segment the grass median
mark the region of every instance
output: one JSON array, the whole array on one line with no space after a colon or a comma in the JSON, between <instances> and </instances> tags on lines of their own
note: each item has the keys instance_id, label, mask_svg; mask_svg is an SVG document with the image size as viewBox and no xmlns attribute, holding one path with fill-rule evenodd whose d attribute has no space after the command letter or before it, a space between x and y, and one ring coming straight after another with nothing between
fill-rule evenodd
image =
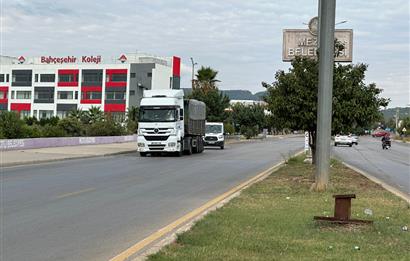
<instances>
[{"instance_id":1,"label":"grass median","mask_svg":"<svg viewBox=\"0 0 410 261\"><path fill-rule=\"evenodd\" d=\"M310 192L314 177L313 167L303 163L303 157L297 157L289 160L287 164L264 180L251 186L223 207L209 214L193 226L191 230L178 236L176 241L156 254L150 256L148 260L410 260L410 233L405 227L410 225L410 209L407 203L374 183L336 161L332 161L331 174L331 189L322 193ZM352 218L357 218L373 220L374 225L334 225L312 221L315 215L332 216L334 204L333 194L349 194L354 192L357 198L352 200ZM371 209L372 215L364 214L365 209L368 214Z\"/></svg>"}]
</instances>

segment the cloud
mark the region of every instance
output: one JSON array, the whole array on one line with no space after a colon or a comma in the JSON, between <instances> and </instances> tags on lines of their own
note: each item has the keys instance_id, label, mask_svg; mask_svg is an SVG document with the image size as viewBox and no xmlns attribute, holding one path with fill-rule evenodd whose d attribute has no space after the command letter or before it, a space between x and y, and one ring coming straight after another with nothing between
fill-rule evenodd
<instances>
[{"instance_id":1,"label":"cloud","mask_svg":"<svg viewBox=\"0 0 410 261\"><path fill-rule=\"evenodd\" d=\"M201 65L210 66L219 71L220 88L225 89L243 88L254 92L264 90L260 85L260 81L273 81L274 72L279 69L287 69L290 65L281 61L282 29L289 28L307 28L303 24L317 14L317 0L279 1L263 0L192 0L108 0L104 1L88 0L54 1L50 0L3 0L1 36L3 41L3 53L9 55L68 55L99 54L110 57L125 52L141 51L166 56L176 55L182 57L182 87L190 87L191 73L189 57L193 57ZM404 93L409 89L408 77L401 77L390 85L384 76L393 73L408 74L409 68L409 38L409 4L407 0L387 0L367 1L346 0L337 2L336 22L348 19L348 23L338 26L338 28L354 28L354 62L369 63L368 82L383 83L385 94L394 95L398 87ZM409 103L401 97L393 96L392 105L403 105Z\"/></svg>"}]
</instances>

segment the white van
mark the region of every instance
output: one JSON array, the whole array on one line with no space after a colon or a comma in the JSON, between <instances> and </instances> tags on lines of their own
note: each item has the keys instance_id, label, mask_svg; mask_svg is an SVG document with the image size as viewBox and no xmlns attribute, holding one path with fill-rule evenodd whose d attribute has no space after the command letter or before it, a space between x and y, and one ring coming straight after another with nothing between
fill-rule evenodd
<instances>
[{"instance_id":1,"label":"white van","mask_svg":"<svg viewBox=\"0 0 410 261\"><path fill-rule=\"evenodd\" d=\"M204 145L207 146L217 146L221 148L222 149L224 149L224 127L223 123L219 122L206 122L205 127Z\"/></svg>"}]
</instances>

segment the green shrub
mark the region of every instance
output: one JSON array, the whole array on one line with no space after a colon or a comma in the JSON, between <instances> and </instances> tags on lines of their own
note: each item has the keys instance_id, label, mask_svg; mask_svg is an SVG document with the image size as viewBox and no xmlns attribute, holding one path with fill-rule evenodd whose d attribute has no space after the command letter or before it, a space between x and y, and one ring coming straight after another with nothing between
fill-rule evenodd
<instances>
[{"instance_id":1,"label":"green shrub","mask_svg":"<svg viewBox=\"0 0 410 261\"><path fill-rule=\"evenodd\" d=\"M77 119L72 117L68 117L59 121L58 126L62 129L63 129L65 133L69 136L84 136L86 131L83 123Z\"/></svg>"},{"instance_id":2,"label":"green shrub","mask_svg":"<svg viewBox=\"0 0 410 261\"><path fill-rule=\"evenodd\" d=\"M43 128L42 132L44 137L62 137L66 136L64 129L59 126L55 126L50 124L46 124Z\"/></svg>"},{"instance_id":3,"label":"green shrub","mask_svg":"<svg viewBox=\"0 0 410 261\"><path fill-rule=\"evenodd\" d=\"M4 138L11 139L15 139L24 137L24 129L25 123L24 121L20 119L19 115L15 112L2 111L1 113L0 111L0 131L2 134Z\"/></svg>"},{"instance_id":4,"label":"green shrub","mask_svg":"<svg viewBox=\"0 0 410 261\"><path fill-rule=\"evenodd\" d=\"M39 124L39 122L36 117L25 117L24 120L26 124L32 126L30 125Z\"/></svg>"},{"instance_id":5,"label":"green shrub","mask_svg":"<svg viewBox=\"0 0 410 261\"><path fill-rule=\"evenodd\" d=\"M247 140L248 139L249 139L256 136L258 133L258 128L254 126L255 127L242 126L241 129L241 134L245 136Z\"/></svg>"},{"instance_id":6,"label":"green shrub","mask_svg":"<svg viewBox=\"0 0 410 261\"><path fill-rule=\"evenodd\" d=\"M137 132L138 128L138 123L132 120L128 120L127 123L127 130L129 134L135 134Z\"/></svg>"},{"instance_id":7,"label":"green shrub","mask_svg":"<svg viewBox=\"0 0 410 261\"><path fill-rule=\"evenodd\" d=\"M43 134L43 130L42 126L41 126L37 124L32 124L34 125L25 125L24 128L24 138L35 138L44 137Z\"/></svg>"},{"instance_id":8,"label":"green shrub","mask_svg":"<svg viewBox=\"0 0 410 261\"><path fill-rule=\"evenodd\" d=\"M57 126L58 122L60 121L59 117L55 116L48 118L40 119L39 124L42 126L44 126L48 124L53 126Z\"/></svg>"},{"instance_id":9,"label":"green shrub","mask_svg":"<svg viewBox=\"0 0 410 261\"><path fill-rule=\"evenodd\" d=\"M89 125L88 126L87 131L87 135L90 136L117 136L126 134L126 132L125 128L121 126L122 125L118 123L113 120L112 117L106 117L104 121L96 122Z\"/></svg>"},{"instance_id":10,"label":"green shrub","mask_svg":"<svg viewBox=\"0 0 410 261\"><path fill-rule=\"evenodd\" d=\"M232 134L234 134L235 130L234 132L234 128L232 124L228 123L224 123L224 129L225 133Z\"/></svg>"}]
</instances>

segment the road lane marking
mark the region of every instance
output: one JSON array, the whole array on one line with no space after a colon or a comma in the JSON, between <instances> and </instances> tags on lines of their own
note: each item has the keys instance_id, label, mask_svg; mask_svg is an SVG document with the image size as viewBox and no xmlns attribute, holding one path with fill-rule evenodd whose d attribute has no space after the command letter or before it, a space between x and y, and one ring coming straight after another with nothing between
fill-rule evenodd
<instances>
[{"instance_id":1,"label":"road lane marking","mask_svg":"<svg viewBox=\"0 0 410 261\"><path fill-rule=\"evenodd\" d=\"M282 161L263 171L249 179L236 186L232 188L228 191L218 196L192 211L188 213L162 228L140 241L135 244L116 256L110 259L109 261L122 261L126 260L140 251L155 241L159 239L165 235L171 232L180 226L191 220L210 208L214 206L235 193L236 193L265 178L278 169L286 162ZM300 151L293 156L300 155L304 151Z\"/></svg>"},{"instance_id":2,"label":"road lane marking","mask_svg":"<svg viewBox=\"0 0 410 261\"><path fill-rule=\"evenodd\" d=\"M60 199L72 196L74 196L84 193L96 190L96 188L89 188L81 190L68 193L62 194L57 197L57 199Z\"/></svg>"}]
</instances>

